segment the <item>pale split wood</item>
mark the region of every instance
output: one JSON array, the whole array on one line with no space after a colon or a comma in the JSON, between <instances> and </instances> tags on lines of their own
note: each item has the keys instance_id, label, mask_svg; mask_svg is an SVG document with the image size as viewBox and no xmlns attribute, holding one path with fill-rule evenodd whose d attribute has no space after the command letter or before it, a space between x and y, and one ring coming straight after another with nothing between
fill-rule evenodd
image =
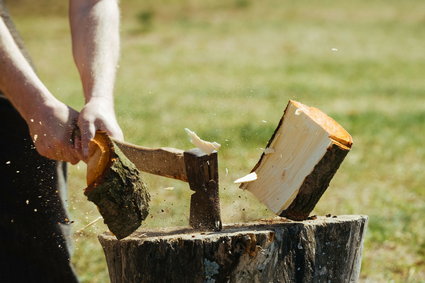
<instances>
[{"instance_id":1,"label":"pale split wood","mask_svg":"<svg viewBox=\"0 0 425 283\"><path fill-rule=\"evenodd\" d=\"M267 154L263 154L253 170L257 175L257 180L242 184L240 188L248 190L276 214L281 214L293 204L299 193L301 188L304 188L304 193L308 192L316 195L310 198L306 196L303 200L309 203L297 214L298 205L291 208L292 213L284 216L293 217L297 215L296 219L305 219L326 189L332 177L352 145L352 137L337 122L316 108L310 107L291 100L285 109L284 114L266 148L271 149ZM325 158L330 150L334 152L336 150L341 152L334 158ZM323 161L332 163L323 165ZM311 175L318 180L312 180ZM306 211L307 206L310 210Z\"/></svg>"}]
</instances>

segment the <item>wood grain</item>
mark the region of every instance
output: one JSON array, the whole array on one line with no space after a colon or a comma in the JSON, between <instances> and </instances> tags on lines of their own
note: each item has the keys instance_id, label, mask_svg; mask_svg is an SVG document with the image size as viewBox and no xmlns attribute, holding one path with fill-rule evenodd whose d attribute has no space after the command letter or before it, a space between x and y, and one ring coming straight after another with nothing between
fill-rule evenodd
<instances>
[{"instance_id":1,"label":"wood grain","mask_svg":"<svg viewBox=\"0 0 425 283\"><path fill-rule=\"evenodd\" d=\"M293 219L305 219L314 207L328 186L330 181L352 145L352 138L338 123L318 109L307 106L295 101L290 101L285 109L284 114L260 159L251 172L256 172L257 180L247 183L243 183L240 187L251 192L272 211L278 215L282 214ZM303 193L303 198L298 197L299 193ZM288 212L287 208L291 206L290 213L283 213Z\"/></svg>"},{"instance_id":2,"label":"wood grain","mask_svg":"<svg viewBox=\"0 0 425 283\"><path fill-rule=\"evenodd\" d=\"M184 151L179 149L165 147L157 148L151 148L139 146L120 141L114 140L121 150L135 165L139 170L148 173L181 180L187 182L186 168L184 161Z\"/></svg>"}]
</instances>

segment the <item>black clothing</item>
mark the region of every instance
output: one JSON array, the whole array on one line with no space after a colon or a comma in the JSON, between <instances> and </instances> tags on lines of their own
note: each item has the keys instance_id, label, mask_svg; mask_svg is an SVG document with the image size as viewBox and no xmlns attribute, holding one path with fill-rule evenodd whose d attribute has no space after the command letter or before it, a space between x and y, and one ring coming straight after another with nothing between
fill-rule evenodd
<instances>
[{"instance_id":1,"label":"black clothing","mask_svg":"<svg viewBox=\"0 0 425 283\"><path fill-rule=\"evenodd\" d=\"M69 238L69 222L65 206L66 194L66 164L43 157L37 153L30 136L28 127L23 119L6 98L2 95L0 89L0 119L2 123L0 130L0 283L26 283L30 282L39 283L73 283L78 281L70 263ZM4 8L2 0L0 0L0 14L24 55L29 59L15 30L13 24Z\"/></svg>"}]
</instances>

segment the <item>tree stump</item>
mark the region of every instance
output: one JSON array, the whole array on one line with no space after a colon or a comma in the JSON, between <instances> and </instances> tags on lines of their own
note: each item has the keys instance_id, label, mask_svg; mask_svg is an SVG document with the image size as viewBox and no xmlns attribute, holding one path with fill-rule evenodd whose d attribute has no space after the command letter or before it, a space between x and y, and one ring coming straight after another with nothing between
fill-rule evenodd
<instances>
[{"instance_id":1,"label":"tree stump","mask_svg":"<svg viewBox=\"0 0 425 283\"><path fill-rule=\"evenodd\" d=\"M139 231L122 240L118 240L109 233L101 234L99 238L106 256L111 282L242 282L356 282L359 278L364 231L367 223L367 216L351 215L346 216L331 216L302 221L292 221L285 218L278 218L243 224L225 225L222 231L206 233L187 228L180 228Z\"/></svg>"}]
</instances>

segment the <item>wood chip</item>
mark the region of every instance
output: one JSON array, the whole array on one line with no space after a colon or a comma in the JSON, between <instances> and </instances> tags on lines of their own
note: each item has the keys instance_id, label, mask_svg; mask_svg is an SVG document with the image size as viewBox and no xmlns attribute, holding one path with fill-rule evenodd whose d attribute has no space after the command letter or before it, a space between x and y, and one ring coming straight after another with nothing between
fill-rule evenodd
<instances>
[{"instance_id":1,"label":"wood chip","mask_svg":"<svg viewBox=\"0 0 425 283\"><path fill-rule=\"evenodd\" d=\"M203 152L207 154L211 154L214 151L218 151L221 146L219 143L215 142L210 142L203 140L193 131L187 128L185 128L186 133L188 134L190 138L190 142L198 148Z\"/></svg>"},{"instance_id":2,"label":"wood chip","mask_svg":"<svg viewBox=\"0 0 425 283\"><path fill-rule=\"evenodd\" d=\"M235 184L241 183L245 183L252 182L256 180L257 180L257 176L256 172L253 172L249 174L234 181Z\"/></svg>"}]
</instances>

